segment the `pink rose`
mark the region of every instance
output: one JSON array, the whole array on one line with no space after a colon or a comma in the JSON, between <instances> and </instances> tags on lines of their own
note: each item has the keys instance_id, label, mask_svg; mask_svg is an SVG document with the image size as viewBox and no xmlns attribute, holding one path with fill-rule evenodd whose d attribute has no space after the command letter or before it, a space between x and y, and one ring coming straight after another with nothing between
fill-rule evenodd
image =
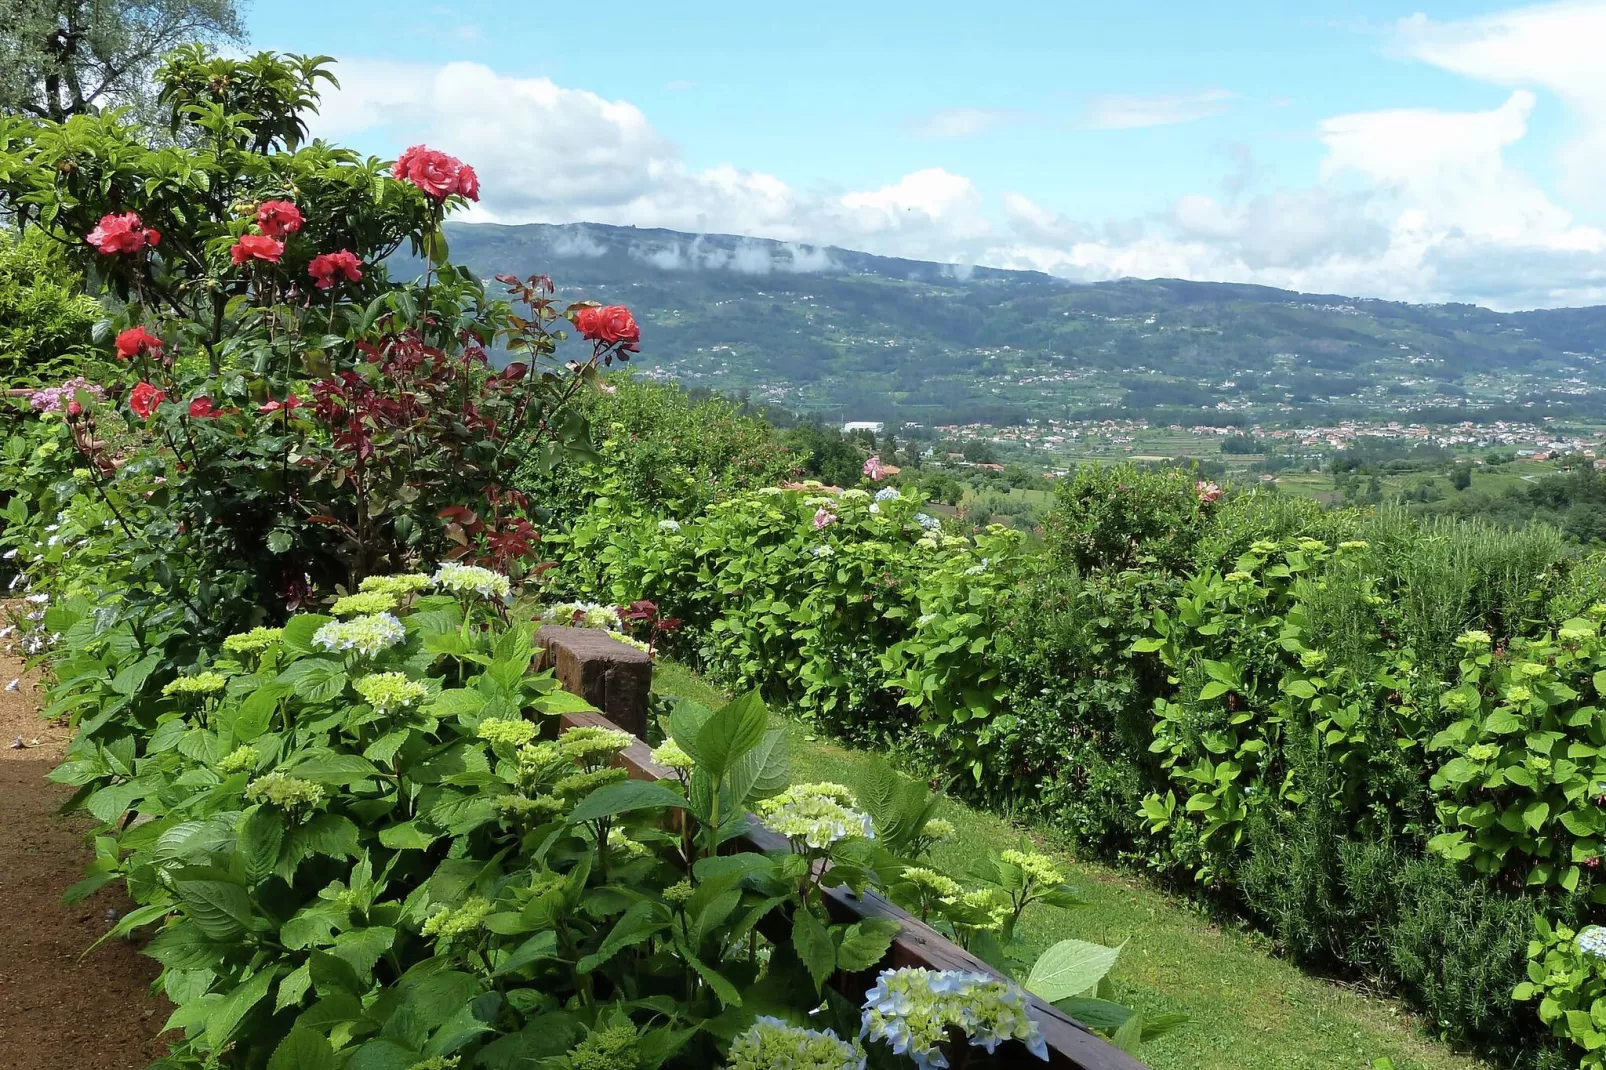
<instances>
[{"instance_id":1,"label":"pink rose","mask_svg":"<svg viewBox=\"0 0 1606 1070\"><path fill-rule=\"evenodd\" d=\"M260 260L270 263L279 263L284 251L284 243L266 235L247 234L240 237L230 251L232 264L239 265L251 260Z\"/></svg>"},{"instance_id":2,"label":"pink rose","mask_svg":"<svg viewBox=\"0 0 1606 1070\"><path fill-rule=\"evenodd\" d=\"M399 157L393 169L393 177L417 186L428 196L438 201L460 191L460 177L463 166L459 160L440 151L417 145L409 148ZM478 179L470 172L471 183L476 197L478 192Z\"/></svg>"},{"instance_id":3,"label":"pink rose","mask_svg":"<svg viewBox=\"0 0 1606 1070\"><path fill-rule=\"evenodd\" d=\"M148 420L154 413L159 405L165 398L165 393L147 382L141 381L131 392L129 402L132 411L143 420Z\"/></svg>"},{"instance_id":4,"label":"pink rose","mask_svg":"<svg viewBox=\"0 0 1606 1070\"><path fill-rule=\"evenodd\" d=\"M293 202L282 200L270 200L262 203L258 208L256 214L256 221L262 234L274 238L282 238L300 230L304 221L303 215Z\"/></svg>"},{"instance_id":5,"label":"pink rose","mask_svg":"<svg viewBox=\"0 0 1606 1070\"><path fill-rule=\"evenodd\" d=\"M144 228L138 213L129 212L122 214L106 214L85 238L88 242L104 255L130 254L138 252L148 246L153 247L159 244L162 235L154 229Z\"/></svg>"},{"instance_id":6,"label":"pink rose","mask_svg":"<svg viewBox=\"0 0 1606 1070\"><path fill-rule=\"evenodd\" d=\"M361 271L362 263L355 253L348 250L341 250L337 252L321 254L313 258L308 266L308 274L316 280L316 287L321 290L329 289L337 284L337 275L343 275L346 281L353 282L360 281L363 276Z\"/></svg>"}]
</instances>

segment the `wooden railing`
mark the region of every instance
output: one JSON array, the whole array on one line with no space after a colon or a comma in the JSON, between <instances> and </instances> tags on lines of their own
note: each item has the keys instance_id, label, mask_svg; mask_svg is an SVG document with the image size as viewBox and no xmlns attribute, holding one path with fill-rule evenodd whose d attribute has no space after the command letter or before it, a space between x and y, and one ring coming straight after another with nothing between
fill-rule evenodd
<instances>
[{"instance_id":1,"label":"wooden railing","mask_svg":"<svg viewBox=\"0 0 1606 1070\"><path fill-rule=\"evenodd\" d=\"M867 918L891 918L901 925L884 961L868 971L837 974L830 984L858 1007L881 969L909 967L967 970L1001 977L997 970L950 941L934 929L871 890L861 897L841 887L824 891L824 902L835 921L848 923ZM1032 996L1031 1011L1047 1044L1050 1057L1047 1063L1023 1054L1017 1064L1022 1068L1047 1066L1056 1070L1145 1070L1142 1064L1052 1005ZM673 778L674 772L651 760L649 746L639 738L616 759L634 779L653 781ZM749 830L742 838L749 849L760 851L790 850L788 839L749 819ZM601 713L562 714L560 731L582 726L619 727Z\"/></svg>"}]
</instances>

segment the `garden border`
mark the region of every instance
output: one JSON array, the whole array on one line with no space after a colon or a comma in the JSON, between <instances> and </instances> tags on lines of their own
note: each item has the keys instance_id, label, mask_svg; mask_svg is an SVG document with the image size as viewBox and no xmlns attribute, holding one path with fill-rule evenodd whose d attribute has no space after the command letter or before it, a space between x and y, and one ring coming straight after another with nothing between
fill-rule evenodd
<instances>
[{"instance_id":1,"label":"garden border","mask_svg":"<svg viewBox=\"0 0 1606 1070\"><path fill-rule=\"evenodd\" d=\"M830 984L858 1006L881 968L924 967L941 970L956 969L1001 976L997 970L950 941L939 932L871 890L860 898L844 887L823 889L824 902L836 922L849 923L867 918L890 918L901 925L884 962L871 970L837 974ZM1051 1070L1147 1070L1146 1066L1052 1005L1028 993L1031 1010L1046 1042ZM647 744L638 738L615 759L633 779L648 781L674 779L674 771L653 761ZM786 838L751 821L747 832L740 837L748 847L759 852L791 849ZM559 732L580 727L620 728L601 713L562 713ZM1045 1064L1036 1059L1020 1060L1021 1067L1039 1067Z\"/></svg>"}]
</instances>

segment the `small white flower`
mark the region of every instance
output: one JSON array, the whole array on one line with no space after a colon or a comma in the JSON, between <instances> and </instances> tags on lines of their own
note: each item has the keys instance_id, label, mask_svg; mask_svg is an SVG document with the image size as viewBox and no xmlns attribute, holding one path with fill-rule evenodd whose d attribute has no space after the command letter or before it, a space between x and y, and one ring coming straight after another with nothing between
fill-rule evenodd
<instances>
[{"instance_id":1,"label":"small white flower","mask_svg":"<svg viewBox=\"0 0 1606 1070\"><path fill-rule=\"evenodd\" d=\"M17 692L20 688L20 678L14 678L5 686L4 690L7 692Z\"/></svg>"},{"instance_id":2,"label":"small white flower","mask_svg":"<svg viewBox=\"0 0 1606 1070\"><path fill-rule=\"evenodd\" d=\"M658 522L658 528L662 531L668 533L678 533L681 529L681 525L678 521L671 519L663 519Z\"/></svg>"},{"instance_id":3,"label":"small white flower","mask_svg":"<svg viewBox=\"0 0 1606 1070\"><path fill-rule=\"evenodd\" d=\"M4 560L11 560L16 558L18 552L17 548L13 548L0 555Z\"/></svg>"},{"instance_id":4,"label":"small white flower","mask_svg":"<svg viewBox=\"0 0 1606 1070\"><path fill-rule=\"evenodd\" d=\"M38 604L47 604L51 597L46 593L38 593L36 594L28 595L25 600L31 603Z\"/></svg>"}]
</instances>

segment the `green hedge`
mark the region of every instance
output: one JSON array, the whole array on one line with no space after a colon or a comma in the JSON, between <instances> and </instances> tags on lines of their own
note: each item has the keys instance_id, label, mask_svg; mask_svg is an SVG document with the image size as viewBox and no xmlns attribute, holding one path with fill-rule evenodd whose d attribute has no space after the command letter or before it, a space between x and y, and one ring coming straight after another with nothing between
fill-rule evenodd
<instances>
[{"instance_id":1,"label":"green hedge","mask_svg":"<svg viewBox=\"0 0 1606 1070\"><path fill-rule=\"evenodd\" d=\"M1542 964L1530 944L1536 914L1576 924L1589 918L1598 855L1595 737L1602 559L1572 557L1554 530L1415 520L1394 512L1326 511L1313 503L1254 492L1214 500L1188 474L1123 467L1083 469L1061 486L1041 552L999 528L970 541L926 530L911 498L820 490L744 492L673 523L623 496L603 495L553 544L578 597L623 603L644 597L685 622L677 652L721 680L762 690L848 739L888 746L977 799L1006 810L1032 810L1076 836L1090 852L1143 865L1262 926L1299 962L1396 988L1430 1014L1444 1035L1527 1066L1567 1064L1551 1032L1589 1042L1564 1016L1542 1020L1512 994Z\"/></svg>"}]
</instances>

